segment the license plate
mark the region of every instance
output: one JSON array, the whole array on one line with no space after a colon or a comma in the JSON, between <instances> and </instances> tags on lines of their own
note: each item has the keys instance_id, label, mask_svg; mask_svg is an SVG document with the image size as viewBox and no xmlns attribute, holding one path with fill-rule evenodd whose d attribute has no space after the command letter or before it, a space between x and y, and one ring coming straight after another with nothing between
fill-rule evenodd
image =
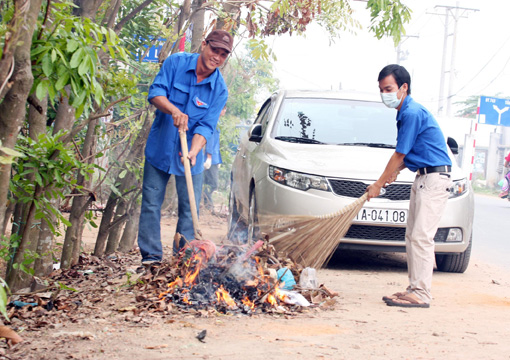
<instances>
[{"instance_id":1,"label":"license plate","mask_svg":"<svg viewBox=\"0 0 510 360\"><path fill-rule=\"evenodd\" d=\"M382 223L387 224L406 224L407 222L408 210L393 210L373 208L362 208L357 215L353 221L360 222Z\"/></svg>"}]
</instances>

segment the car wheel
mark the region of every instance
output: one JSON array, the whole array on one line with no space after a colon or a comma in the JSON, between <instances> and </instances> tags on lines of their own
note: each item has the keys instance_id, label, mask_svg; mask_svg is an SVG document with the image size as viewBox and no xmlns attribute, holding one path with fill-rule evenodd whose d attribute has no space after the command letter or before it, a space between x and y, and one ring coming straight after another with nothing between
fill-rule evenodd
<instances>
[{"instance_id":1,"label":"car wheel","mask_svg":"<svg viewBox=\"0 0 510 360\"><path fill-rule=\"evenodd\" d=\"M259 235L258 218L256 198L255 193L255 188L250 193L249 205L248 218L248 243L253 244Z\"/></svg>"},{"instance_id":2,"label":"car wheel","mask_svg":"<svg viewBox=\"0 0 510 360\"><path fill-rule=\"evenodd\" d=\"M436 261L437 269L443 272L460 273L464 273L467 268L469 263L472 245L472 233L471 235L469 244L465 251L461 253L447 254L436 254Z\"/></svg>"},{"instance_id":3,"label":"car wheel","mask_svg":"<svg viewBox=\"0 0 510 360\"><path fill-rule=\"evenodd\" d=\"M236 203L236 199L234 193L232 185L229 194L229 211L227 219L227 225L228 229L227 236L232 243L241 244L246 242L246 225L241 221L239 212L238 211Z\"/></svg>"}]
</instances>

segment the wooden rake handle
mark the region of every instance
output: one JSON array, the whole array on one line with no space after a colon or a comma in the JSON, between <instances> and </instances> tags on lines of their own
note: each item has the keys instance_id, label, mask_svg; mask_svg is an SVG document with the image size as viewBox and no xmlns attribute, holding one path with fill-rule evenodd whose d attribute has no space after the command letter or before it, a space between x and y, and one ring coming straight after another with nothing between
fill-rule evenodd
<instances>
[{"instance_id":1,"label":"wooden rake handle","mask_svg":"<svg viewBox=\"0 0 510 360\"><path fill-rule=\"evenodd\" d=\"M191 212L193 225L194 229L195 239L202 239L198 226L198 214L196 205L196 201L193 186L193 181L192 179L190 162L188 158L188 147L186 135L186 131L179 131L183 160L185 172L185 175Z\"/></svg>"}]
</instances>

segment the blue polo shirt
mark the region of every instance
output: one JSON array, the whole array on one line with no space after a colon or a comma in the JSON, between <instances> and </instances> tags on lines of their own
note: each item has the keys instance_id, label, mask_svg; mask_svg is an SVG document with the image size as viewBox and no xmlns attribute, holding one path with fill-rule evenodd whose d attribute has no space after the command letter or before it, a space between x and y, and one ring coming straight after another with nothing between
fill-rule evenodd
<instances>
[{"instance_id":1,"label":"blue polo shirt","mask_svg":"<svg viewBox=\"0 0 510 360\"><path fill-rule=\"evenodd\" d=\"M188 147L190 147L192 139L195 134L200 134L208 141L216 127L220 114L226 103L228 96L228 90L221 74L217 68L210 76L198 83L196 73L198 54L177 53L166 59L149 90L148 101L157 96L164 96L183 113L188 115L188 128L187 135ZM168 173L180 176L184 175L184 168L179 155L181 148L178 129L173 124L173 117L156 109L156 116L147 141L145 152L146 160L155 167ZM204 156L203 151L199 151L196 158L196 164L191 169L192 175L200 174L203 170Z\"/></svg>"},{"instance_id":2,"label":"blue polo shirt","mask_svg":"<svg viewBox=\"0 0 510 360\"><path fill-rule=\"evenodd\" d=\"M217 127L213 133L206 146L206 154L211 154L211 163L212 165L221 164L222 162L221 154L220 149L220 131Z\"/></svg>"},{"instance_id":3,"label":"blue polo shirt","mask_svg":"<svg viewBox=\"0 0 510 360\"><path fill-rule=\"evenodd\" d=\"M451 165L451 161L448 155L446 141L442 132L437 122L429 111L412 99L410 95L404 99L403 105L397 114L397 127L398 131L396 151L405 155L404 160L405 165L412 171L416 171L421 168L433 166Z\"/></svg>"}]
</instances>

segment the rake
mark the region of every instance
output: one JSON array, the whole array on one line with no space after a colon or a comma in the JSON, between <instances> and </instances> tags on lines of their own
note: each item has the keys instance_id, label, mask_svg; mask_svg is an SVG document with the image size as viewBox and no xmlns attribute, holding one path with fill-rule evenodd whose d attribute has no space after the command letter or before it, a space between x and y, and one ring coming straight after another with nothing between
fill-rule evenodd
<instances>
[{"instance_id":1,"label":"rake","mask_svg":"<svg viewBox=\"0 0 510 360\"><path fill-rule=\"evenodd\" d=\"M329 261L341 240L350 227L354 218L362 208L367 199L368 193L364 193L360 198L336 212L330 214L317 216L288 216L278 219L277 223L271 226L272 230L268 231L269 242L280 252L286 253L290 258L306 267L319 268L323 267Z\"/></svg>"}]
</instances>

